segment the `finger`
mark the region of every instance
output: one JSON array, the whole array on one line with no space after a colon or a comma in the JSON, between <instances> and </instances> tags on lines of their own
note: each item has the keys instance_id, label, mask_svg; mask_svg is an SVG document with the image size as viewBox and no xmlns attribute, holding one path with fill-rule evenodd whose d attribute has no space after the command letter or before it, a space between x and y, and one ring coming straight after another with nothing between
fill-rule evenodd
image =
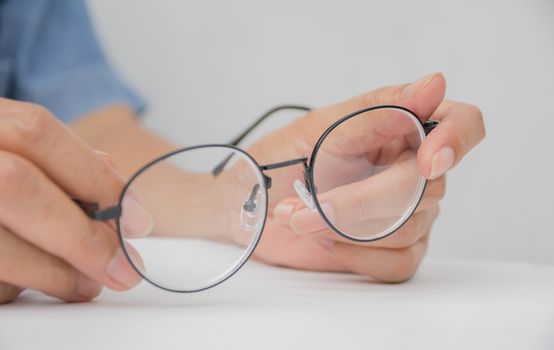
<instances>
[{"instance_id":1,"label":"finger","mask_svg":"<svg viewBox=\"0 0 554 350\"><path fill-rule=\"evenodd\" d=\"M451 101L444 101L433 115L433 118L441 121L439 125L429 134L420 147L418 153L418 164L423 175L430 179L437 178L453 167L476 145L485 137L485 129L481 111L476 107L468 104Z\"/></svg>"},{"instance_id":2,"label":"finger","mask_svg":"<svg viewBox=\"0 0 554 350\"><path fill-rule=\"evenodd\" d=\"M320 212L313 212L307 208L301 200L296 197L287 197L277 204L273 210L272 215L276 222L282 225L290 225L291 216L296 213L302 210L306 210L303 215L308 215L312 212L314 216L321 218ZM446 176L442 176L433 180L428 180L423 196L416 209L415 213L431 208L434 206L444 198L446 191ZM308 233L320 231L322 225L326 228L326 224L314 224L315 228L309 228L305 226L305 230L300 230L295 233ZM397 186L389 189L389 192L398 190ZM387 190L383 190L382 194L387 195ZM368 214L369 219L374 216ZM310 221L315 219L308 218L309 222ZM323 219L317 221L323 223Z\"/></svg>"},{"instance_id":3,"label":"finger","mask_svg":"<svg viewBox=\"0 0 554 350\"><path fill-rule=\"evenodd\" d=\"M392 234L382 239L371 242L356 242L343 237L328 229L319 234L316 239L325 245L330 245L324 240L328 240L366 247L400 249L409 247L415 244L429 232L430 228L438 216L440 211L437 203L431 207L425 210L420 211L414 214L400 227Z\"/></svg>"},{"instance_id":4,"label":"finger","mask_svg":"<svg viewBox=\"0 0 554 350\"><path fill-rule=\"evenodd\" d=\"M28 159L40 168L69 195L84 201L97 202L104 206L115 204L123 186L123 181L109 165L95 152L45 109L37 105L29 103L0 98L0 148L20 155Z\"/></svg>"},{"instance_id":5,"label":"finger","mask_svg":"<svg viewBox=\"0 0 554 350\"><path fill-rule=\"evenodd\" d=\"M151 234L154 226L153 215L147 210L146 210L133 191L127 190L126 195L123 200L122 207L125 211L125 215L120 218L119 222L126 237L143 237ZM116 167L113 157L109 154L101 151L95 150L94 152L98 154L109 166L115 169ZM116 223L113 221L108 221L107 223L112 229L116 230Z\"/></svg>"},{"instance_id":6,"label":"finger","mask_svg":"<svg viewBox=\"0 0 554 350\"><path fill-rule=\"evenodd\" d=\"M406 193L413 193L418 183L418 177L414 166L404 162L398 164L387 170L360 181L337 187L325 192L317 194L317 200L321 209L327 220L342 231L354 233L363 231L380 232L384 227L393 224L399 217L405 209L414 204L412 197L407 197ZM319 211L311 211L308 207L292 213L290 220L291 228L298 233L306 233L317 232L328 227ZM367 223L375 225L364 227Z\"/></svg>"},{"instance_id":7,"label":"finger","mask_svg":"<svg viewBox=\"0 0 554 350\"><path fill-rule=\"evenodd\" d=\"M336 263L330 255L326 246L309 236L296 235L285 228L281 227L272 220L268 220L264 229L264 236L254 251L253 257L268 264L282 266L292 267L298 269L321 271L345 271L343 267Z\"/></svg>"},{"instance_id":8,"label":"finger","mask_svg":"<svg viewBox=\"0 0 554 350\"><path fill-rule=\"evenodd\" d=\"M105 223L91 220L55 184L30 162L16 155L0 151L0 221L12 232L45 251L64 260L89 277L113 289L121 290L130 288L139 282L140 278L130 265L119 246L117 235Z\"/></svg>"},{"instance_id":9,"label":"finger","mask_svg":"<svg viewBox=\"0 0 554 350\"><path fill-rule=\"evenodd\" d=\"M312 111L310 115L316 116L330 121L334 121L341 117L353 112L374 106L383 105L396 105L407 108L413 112L423 120L427 120L438 107L444 98L446 87L446 82L442 73L433 73L418 80L410 84L403 84L385 87L360 95L344 102Z\"/></svg>"},{"instance_id":10,"label":"finger","mask_svg":"<svg viewBox=\"0 0 554 350\"><path fill-rule=\"evenodd\" d=\"M1 282L0 283L0 305L12 302L17 298L24 289L7 283Z\"/></svg>"},{"instance_id":11,"label":"finger","mask_svg":"<svg viewBox=\"0 0 554 350\"><path fill-rule=\"evenodd\" d=\"M415 245L430 233L431 228L440 212L439 205L435 203L434 205L427 209L416 213L405 223L397 231L381 240L375 242L371 242L367 245L381 248L386 248L399 249L408 248Z\"/></svg>"},{"instance_id":12,"label":"finger","mask_svg":"<svg viewBox=\"0 0 554 350\"><path fill-rule=\"evenodd\" d=\"M344 232L351 232L355 237L357 232L379 232L395 223L398 218L412 205L417 205L416 211L425 209L435 204L444 196L445 188L445 181L443 177L429 182L422 199L418 204L414 202L413 193L420 185L420 178L414 159L397 163L390 168L363 180L330 189L329 191L317 194L317 198L323 213L332 224ZM278 204L273 213L276 220L281 223L290 225L296 233L310 233L317 232L327 229L328 225L320 213L306 208L301 201L288 200Z\"/></svg>"},{"instance_id":13,"label":"finger","mask_svg":"<svg viewBox=\"0 0 554 350\"><path fill-rule=\"evenodd\" d=\"M359 246L346 243L335 243L329 247L331 254L335 260L349 271L359 274L371 277L380 282L395 283L406 281L412 277L415 273L426 252L428 239L428 232L415 244L407 248L397 249L380 248Z\"/></svg>"},{"instance_id":14,"label":"finger","mask_svg":"<svg viewBox=\"0 0 554 350\"><path fill-rule=\"evenodd\" d=\"M286 149L292 152L296 149L305 149L306 145L312 145L332 123L352 113L371 107L382 105L394 105L407 108L416 114L422 121L428 119L444 98L446 83L441 73L434 73L409 84L404 84L385 87L369 92L340 103L310 111L306 116L289 125L288 132L283 136L276 132L269 136L280 140L272 140L292 147ZM381 109L371 111L371 118L357 118L349 119L348 126L344 131L349 137L341 139L349 142L348 147L336 146L343 152L360 153L359 147L352 147L352 145L363 146L365 152L377 149L380 145L414 130L413 122L401 111L390 109ZM265 162L279 161L276 159L264 159ZM264 152L253 155L258 158L263 156ZM334 133L339 132L335 128Z\"/></svg>"},{"instance_id":15,"label":"finger","mask_svg":"<svg viewBox=\"0 0 554 350\"><path fill-rule=\"evenodd\" d=\"M0 280L9 282L11 284L39 290L49 295L68 301L87 301L99 295L102 289L101 285L93 281L75 269L63 260L43 251L4 229L0 227Z\"/></svg>"}]
</instances>

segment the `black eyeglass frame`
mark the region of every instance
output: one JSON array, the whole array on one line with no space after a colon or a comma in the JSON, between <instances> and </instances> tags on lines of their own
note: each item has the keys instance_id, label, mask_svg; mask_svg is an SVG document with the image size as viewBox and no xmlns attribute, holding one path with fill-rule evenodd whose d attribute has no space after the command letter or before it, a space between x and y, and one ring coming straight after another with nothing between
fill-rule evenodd
<instances>
[{"instance_id":1,"label":"black eyeglass frame","mask_svg":"<svg viewBox=\"0 0 554 350\"><path fill-rule=\"evenodd\" d=\"M260 124L270 116L277 112L284 110L311 111L309 107L298 105L280 105L266 112L228 144L205 144L181 148L156 158L142 166L128 179L121 192L116 206L100 209L97 203L87 203L76 199L74 200L91 219L103 221L115 219L119 242L124 253L133 268L140 276L153 285L167 291L181 293L187 293L198 292L212 288L222 283L234 275L250 258L257 246L263 234L268 214L268 191L271 187L272 181L265 171L273 170L298 164L303 164L304 170L304 183L312 198L318 212L327 224L334 232L351 241L366 243L383 239L391 235L403 226L415 212L424 194L427 183L425 179L423 190L416 204L404 221L393 230L385 235L368 239L362 239L346 235L333 225L327 217L321 207L317 198L313 175L313 170L318 151L327 136L337 127L349 119L364 113L381 109L394 109L401 110L410 114L419 122L426 136L440 123L435 120L428 120L424 122L412 111L404 107L393 105L382 105L370 107L353 112L339 119L329 126L318 139L309 158L305 156L271 164L261 165L248 153L237 146L240 142ZM249 252L240 263L233 267L232 271L216 282L205 287L193 290L179 290L166 287L152 280L136 267L126 248L119 220L122 214L122 203L128 189L134 180L153 165L177 154L192 150L211 147L228 148L245 156L255 165L263 178L263 189L265 193L265 211L261 228ZM232 155L226 158L213 169L212 173L215 177L222 171Z\"/></svg>"}]
</instances>

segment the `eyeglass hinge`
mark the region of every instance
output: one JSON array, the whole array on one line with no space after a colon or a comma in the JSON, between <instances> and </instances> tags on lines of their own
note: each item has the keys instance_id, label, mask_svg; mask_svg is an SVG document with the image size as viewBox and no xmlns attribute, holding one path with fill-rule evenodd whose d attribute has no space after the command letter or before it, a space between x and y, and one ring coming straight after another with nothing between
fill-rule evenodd
<instances>
[{"instance_id":1,"label":"eyeglass hinge","mask_svg":"<svg viewBox=\"0 0 554 350\"><path fill-rule=\"evenodd\" d=\"M272 182L272 178L265 174L263 174L264 182L265 186L267 189L271 188Z\"/></svg>"},{"instance_id":2,"label":"eyeglass hinge","mask_svg":"<svg viewBox=\"0 0 554 350\"><path fill-rule=\"evenodd\" d=\"M116 219L120 217L122 211L121 206L115 206L100 210L98 209L99 207L98 203L91 203L85 202L75 199L74 201L85 213L90 218L95 220L104 221L112 219Z\"/></svg>"},{"instance_id":3,"label":"eyeglass hinge","mask_svg":"<svg viewBox=\"0 0 554 350\"><path fill-rule=\"evenodd\" d=\"M438 126L439 122L440 121L432 120L428 120L423 123L423 127L426 135L428 135L434 128Z\"/></svg>"}]
</instances>

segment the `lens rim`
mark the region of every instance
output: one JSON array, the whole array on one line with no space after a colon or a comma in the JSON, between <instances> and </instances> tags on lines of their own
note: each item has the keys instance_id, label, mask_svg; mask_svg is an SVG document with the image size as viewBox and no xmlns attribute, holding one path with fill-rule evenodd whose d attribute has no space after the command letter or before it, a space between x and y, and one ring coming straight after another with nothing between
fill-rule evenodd
<instances>
[{"instance_id":1,"label":"lens rim","mask_svg":"<svg viewBox=\"0 0 554 350\"><path fill-rule=\"evenodd\" d=\"M420 174L420 181L423 180L423 184L421 189L417 200L408 215L404 215L404 219L398 225L398 222L390 229L383 231L387 233L375 237L366 239L352 236L344 232L331 223L325 214L320 205L317 194L314 178L314 167L320 147L331 132L337 127L348 120L361 114L382 109L393 109L402 111L408 114L411 119L417 121L415 124L421 137L422 144L426 137L425 127L423 121L412 111L404 107L393 105L380 105L359 110L345 116L336 121L329 127L325 131L318 139L312 151L306 172L306 177L310 191L315 205L319 213L327 224L334 232L347 239L352 241L366 243L381 240L391 235L401 228L413 215L420 203L427 187L427 179Z\"/></svg>"},{"instance_id":2,"label":"lens rim","mask_svg":"<svg viewBox=\"0 0 554 350\"><path fill-rule=\"evenodd\" d=\"M269 201L268 189L264 180L264 174L259 164L253 157L243 150L233 145L225 144L203 144L178 149L154 159L144 165L135 172L126 182L120 194L118 202L119 207L122 208L123 200L129 188L140 175L149 168L157 163L177 154L197 149L206 148L227 148L233 151L239 152L252 162L255 166L259 182L261 182L265 195L265 205L262 224L253 241L249 244L247 253L223 278L214 280L217 281L201 288L185 290L170 288L159 284L148 277L136 266L126 248L120 222L122 218L122 214L115 221L120 245L126 258L129 262L134 270L147 282L159 288L170 292L181 293L193 293L203 291L214 287L224 282L238 272L251 257L259 242L264 231L267 218Z\"/></svg>"}]
</instances>

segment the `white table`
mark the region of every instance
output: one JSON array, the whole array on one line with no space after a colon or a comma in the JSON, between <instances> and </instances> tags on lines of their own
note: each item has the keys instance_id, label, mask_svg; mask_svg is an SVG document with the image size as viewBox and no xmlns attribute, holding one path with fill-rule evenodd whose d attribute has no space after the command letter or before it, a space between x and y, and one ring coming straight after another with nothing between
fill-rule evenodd
<instances>
[{"instance_id":1,"label":"white table","mask_svg":"<svg viewBox=\"0 0 554 350\"><path fill-rule=\"evenodd\" d=\"M554 266L507 263L435 261L429 260L424 263L416 277L407 283L396 285L374 284L354 275L314 273L275 268L251 262L231 280L209 291L190 295L180 295L164 292L145 284L127 293L104 292L95 302L79 304L65 304L33 292L25 292L16 303L0 307L0 349L194 349L201 348L224 349L522 349L554 349Z\"/></svg>"}]
</instances>

